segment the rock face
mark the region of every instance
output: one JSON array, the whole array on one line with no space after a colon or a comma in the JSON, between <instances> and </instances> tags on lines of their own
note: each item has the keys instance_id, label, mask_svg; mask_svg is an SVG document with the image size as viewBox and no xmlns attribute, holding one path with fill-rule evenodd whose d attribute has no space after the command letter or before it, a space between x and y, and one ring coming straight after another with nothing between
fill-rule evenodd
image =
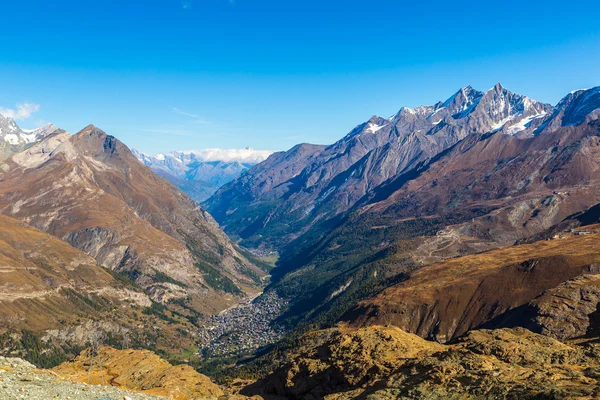
<instances>
[{"instance_id":1,"label":"rock face","mask_svg":"<svg viewBox=\"0 0 600 400\"><path fill-rule=\"evenodd\" d=\"M37 369L34 365L20 359L0 357L0 398L7 400L17 400L21 399L38 400L61 398L74 400L107 399L154 400L164 399L161 397L141 394L108 386L100 386L77 383L67 379L60 378L56 374L46 370Z\"/></svg>"},{"instance_id":2,"label":"rock face","mask_svg":"<svg viewBox=\"0 0 600 400\"><path fill-rule=\"evenodd\" d=\"M16 220L0 214L0 344L1 354L25 358L41 366L51 366L67 358L89 343L91 337L98 334L111 338L112 343L144 344L171 353L180 352L181 348L193 345L193 336L188 333L196 327L184 320L176 321L165 317L165 312L146 313L152 305L150 298L137 286L114 277L90 256L55 237Z\"/></svg>"},{"instance_id":3,"label":"rock face","mask_svg":"<svg viewBox=\"0 0 600 400\"><path fill-rule=\"evenodd\" d=\"M243 177L225 186L206 202L206 206L228 233L238 235L251 245L256 243L253 237L276 247L281 247L318 222L335 216L351 208L368 192L388 179L414 168L420 162L432 157L463 139L472 132L503 131L512 135L523 135L532 123L551 113L553 107L510 92L498 84L485 93L467 87L460 90L444 102L412 109L404 107L395 115L387 119L376 116L358 126L341 140L325 148L306 145L296 147L257 167ZM307 153L306 157L296 156L301 151ZM281 171L295 171L290 174L282 174Z\"/></svg>"},{"instance_id":4,"label":"rock face","mask_svg":"<svg viewBox=\"0 0 600 400\"><path fill-rule=\"evenodd\" d=\"M154 301L165 302L175 298L184 299L189 307L201 312L215 312L225 308L238 297L257 290L265 273L234 245L219 228L210 215L184 194L137 161L126 146L113 137L91 125L76 134L56 133L35 144L23 152L16 154L1 165L0 208L2 213L20 219L65 241L95 258L98 264L127 276L146 291Z\"/></svg>"},{"instance_id":5,"label":"rock face","mask_svg":"<svg viewBox=\"0 0 600 400\"><path fill-rule=\"evenodd\" d=\"M94 299L101 304L111 302L118 306L124 300L143 307L151 304L147 296L132 288L120 284L91 257L55 237L0 214L0 285L0 314L1 328L24 329L36 332L58 327L74 320L79 317L92 316L100 311L93 308ZM88 299L87 303L81 299Z\"/></svg>"},{"instance_id":6,"label":"rock face","mask_svg":"<svg viewBox=\"0 0 600 400\"><path fill-rule=\"evenodd\" d=\"M598 319L600 306L600 275L594 274L586 274L572 279L545 291L525 305L510 311L486 325L495 327L508 326L522 326L535 332L561 340L576 339L599 336L600 332L600 320Z\"/></svg>"},{"instance_id":7,"label":"rock face","mask_svg":"<svg viewBox=\"0 0 600 400\"><path fill-rule=\"evenodd\" d=\"M189 151L185 152L177 151L165 154L149 155L139 152L133 149L132 153L143 163L159 175L165 178L175 185L197 202L201 202L209 198L221 186L237 178L253 166L267 158L273 152L248 149L232 150L210 149L202 151Z\"/></svg>"},{"instance_id":8,"label":"rock face","mask_svg":"<svg viewBox=\"0 0 600 400\"><path fill-rule=\"evenodd\" d=\"M77 382L88 383L98 385L103 384L146 394L166 397L175 400L181 400L193 398L214 398L223 395L223 391L207 377L195 371L192 367L185 365L173 366L152 352L145 350L118 350L111 347L103 346L98 349L98 353L92 360L90 349L84 350L74 361L61 364L52 370L60 376Z\"/></svg>"},{"instance_id":9,"label":"rock face","mask_svg":"<svg viewBox=\"0 0 600 400\"><path fill-rule=\"evenodd\" d=\"M594 346L585 348L563 344L553 339L532 333L524 329L481 330L471 332L454 345L446 346L426 341L395 328L373 326L359 330L337 329L322 333L321 343L314 348L300 345L290 361L264 380L243 389L241 393L278 395L293 398L349 399L354 398L424 399L471 398L483 399L508 398L530 399L545 398L590 398L598 396L598 347ZM299 342L304 340L313 345L314 341L303 339Z\"/></svg>"}]
</instances>

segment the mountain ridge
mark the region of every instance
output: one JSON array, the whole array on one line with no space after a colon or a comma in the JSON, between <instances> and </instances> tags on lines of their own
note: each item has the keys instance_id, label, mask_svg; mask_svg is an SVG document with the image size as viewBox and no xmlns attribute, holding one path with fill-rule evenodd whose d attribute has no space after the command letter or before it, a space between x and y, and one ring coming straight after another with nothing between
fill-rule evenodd
<instances>
[{"instance_id":1,"label":"mountain ridge","mask_svg":"<svg viewBox=\"0 0 600 400\"><path fill-rule=\"evenodd\" d=\"M416 158L413 164L379 183L361 188L349 180L376 164L375 160L389 154L401 131L401 127L382 128L375 133L361 133L369 128L367 123L360 125L338 143L309 153L306 164L286 163L286 153L277 156L284 163L277 168L293 169L294 173L271 186L254 214L252 208L242 209L246 218L239 221L227 219L227 211L210 204L222 199L228 210L233 210L245 201L251 201L261 190L252 188L252 170L241 180L225 186L206 204L228 232L241 232L242 243L252 244L251 234L261 235L283 207L279 201L300 198L289 194L289 189L301 186L298 182L310 182L315 187L321 174L310 180L309 170L332 148L341 149L341 156L332 158L335 162L349 158L344 146L348 141L364 144L390 132L394 140L368 152L321 187L326 191L351 182L351 187L359 188L355 201L347 203L347 211L335 212L278 245L280 257L269 289L291 301L290 308L278 319L279 323L297 326L304 323L326 326L337 321L357 299L365 299L407 278L424 266L450 258L511 246L516 242L550 228L574 213L582 212L599 202L600 194L594 189L600 160L598 151L600 123L595 114L600 105L594 94L597 89L566 95L559 108L531 102L524 96L513 95L497 84L487 94L464 89L457 92L447 101L434 107L411 110L404 108L391 119L398 118L410 129L422 130L423 120L436 111L447 113L448 126L441 131L444 140L463 131L467 136L431 156ZM279 228L270 230L272 235L286 234L302 226L290 216ZM581 124L573 125L571 112L582 108L564 104L585 104L586 117L574 119ZM268 161L253 168L262 173L264 183L271 178ZM501 105L494 117L503 126L490 125L489 109ZM454 109L441 108L462 97ZM261 207L266 207L264 219L255 214ZM515 123L525 128L515 134ZM469 126L486 128L471 132ZM458 122L452 121L459 110ZM545 117L531 118L543 112ZM326 198L335 197L335 189ZM376 119L372 123L382 123L383 119ZM407 149L399 146L398 153ZM317 193L306 190L305 195Z\"/></svg>"},{"instance_id":2,"label":"mountain ridge","mask_svg":"<svg viewBox=\"0 0 600 400\"><path fill-rule=\"evenodd\" d=\"M203 203L230 235L241 237L248 246L252 247L259 236L263 245L280 248L318 222L332 217L349 209L370 190L388 179L411 169L420 162L432 157L463 139L472 131L485 132L509 130L512 135L527 135L531 126L536 126L542 116L553 112L553 107L513 93L498 84L486 92L480 92L468 87L460 89L444 102L439 102L432 106L422 106L412 109L405 107L388 119L376 116L359 125L339 141L324 148L309 162L293 167L301 171L284 181L279 178L275 191L248 178L243 181L234 181L218 190L215 195ZM245 205L230 197L247 185L255 185L254 195L242 199L251 204ZM277 233L285 229L299 233L280 237ZM513 126L519 124L525 125L522 131ZM253 223L241 222L252 217Z\"/></svg>"}]
</instances>

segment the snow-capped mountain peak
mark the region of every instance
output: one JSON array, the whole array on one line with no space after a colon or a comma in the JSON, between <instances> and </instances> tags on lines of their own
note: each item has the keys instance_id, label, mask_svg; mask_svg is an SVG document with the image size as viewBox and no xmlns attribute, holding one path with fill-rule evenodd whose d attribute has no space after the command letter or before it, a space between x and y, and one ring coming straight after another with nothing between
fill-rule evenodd
<instances>
[{"instance_id":1,"label":"snow-capped mountain peak","mask_svg":"<svg viewBox=\"0 0 600 400\"><path fill-rule=\"evenodd\" d=\"M31 130L24 130L19 127L13 118L0 115L0 159L3 159L17 152L22 150L29 145L39 141L57 130L56 126L49 124L39 128Z\"/></svg>"}]
</instances>

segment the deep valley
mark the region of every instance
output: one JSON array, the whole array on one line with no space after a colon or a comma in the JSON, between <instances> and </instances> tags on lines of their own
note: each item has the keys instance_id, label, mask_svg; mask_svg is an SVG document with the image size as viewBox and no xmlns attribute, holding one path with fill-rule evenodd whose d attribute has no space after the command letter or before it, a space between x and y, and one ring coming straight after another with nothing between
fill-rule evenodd
<instances>
[{"instance_id":1,"label":"deep valley","mask_svg":"<svg viewBox=\"0 0 600 400\"><path fill-rule=\"evenodd\" d=\"M314 399L387 398L392 399L595 398L600 396L600 212L600 87L570 92L555 107L512 92L498 84L484 92L467 86L433 105L401 109L389 118L374 116L331 145L300 144L287 151L265 154L246 149L253 163L222 163L185 152L150 157L132 150L116 138L91 124L73 135L52 125L27 134L11 118L0 116L0 284L0 354L0 395L13 399L17 380L25 392L33 380L54 396L75 397L103 386L128 398L291 398Z\"/></svg>"}]
</instances>

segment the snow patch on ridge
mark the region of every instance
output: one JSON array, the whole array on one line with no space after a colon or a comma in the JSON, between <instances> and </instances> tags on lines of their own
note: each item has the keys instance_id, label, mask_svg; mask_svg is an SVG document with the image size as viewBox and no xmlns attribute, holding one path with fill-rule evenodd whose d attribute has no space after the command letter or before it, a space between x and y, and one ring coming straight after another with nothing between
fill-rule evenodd
<instances>
[{"instance_id":1,"label":"snow patch on ridge","mask_svg":"<svg viewBox=\"0 0 600 400\"><path fill-rule=\"evenodd\" d=\"M19 139L17 135L12 133L11 133L4 135L4 140L8 142L8 143L12 145L16 145L19 144Z\"/></svg>"},{"instance_id":2,"label":"snow patch on ridge","mask_svg":"<svg viewBox=\"0 0 600 400\"><path fill-rule=\"evenodd\" d=\"M386 124L379 126L373 123L369 123L368 127L364 130L369 133L374 134L383 128L387 126L387 124Z\"/></svg>"},{"instance_id":3,"label":"snow patch on ridge","mask_svg":"<svg viewBox=\"0 0 600 400\"><path fill-rule=\"evenodd\" d=\"M547 113L541 113L539 114L530 116L522 119L515 124L507 128L505 132L508 135L514 135L528 128L533 120L544 117Z\"/></svg>"}]
</instances>

